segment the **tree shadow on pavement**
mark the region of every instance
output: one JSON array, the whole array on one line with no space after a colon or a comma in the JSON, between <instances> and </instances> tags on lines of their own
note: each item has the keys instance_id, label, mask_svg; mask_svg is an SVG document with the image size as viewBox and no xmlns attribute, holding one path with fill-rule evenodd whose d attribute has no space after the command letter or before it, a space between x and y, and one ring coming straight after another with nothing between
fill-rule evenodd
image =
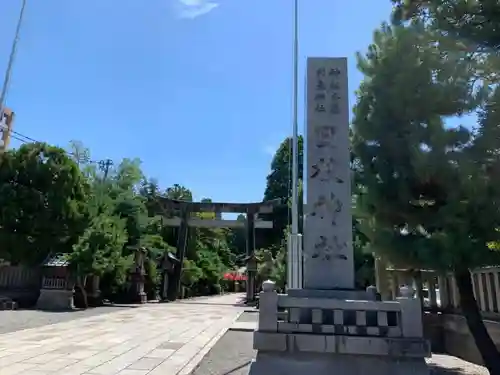
<instances>
[{"instance_id":1,"label":"tree shadow on pavement","mask_svg":"<svg viewBox=\"0 0 500 375\"><path fill-rule=\"evenodd\" d=\"M70 309L48 309L46 308L42 309L34 307L22 307L13 311L36 311L50 313L76 313L84 311L91 311L95 310L96 311L110 309L114 308L123 309L132 309L141 307L146 304L110 304L106 303L100 306L90 306L86 308L81 308L77 307Z\"/></svg>"},{"instance_id":2,"label":"tree shadow on pavement","mask_svg":"<svg viewBox=\"0 0 500 375\"><path fill-rule=\"evenodd\" d=\"M429 364L428 366L430 370L430 375L471 375L471 373L463 369L457 368L447 368L434 364Z\"/></svg>"},{"instance_id":3,"label":"tree shadow on pavement","mask_svg":"<svg viewBox=\"0 0 500 375\"><path fill-rule=\"evenodd\" d=\"M235 304L227 303L212 303L208 302L192 301L186 302L180 301L176 301L176 303L190 305L202 305L211 306L209 305L216 306L224 306L243 307L247 307L247 306L244 302L240 303L233 303Z\"/></svg>"},{"instance_id":4,"label":"tree shadow on pavement","mask_svg":"<svg viewBox=\"0 0 500 375\"><path fill-rule=\"evenodd\" d=\"M182 300L176 300L175 303L183 304L204 305L222 306L245 307L249 307L246 303L246 298L243 297L238 299L236 303L232 303L210 302L209 300L210 296L204 296L202 297L198 297L190 298Z\"/></svg>"},{"instance_id":5,"label":"tree shadow on pavement","mask_svg":"<svg viewBox=\"0 0 500 375\"><path fill-rule=\"evenodd\" d=\"M248 361L243 364L239 365L231 370L227 371L219 375L231 375L235 372L249 366L250 365L252 361Z\"/></svg>"}]
</instances>

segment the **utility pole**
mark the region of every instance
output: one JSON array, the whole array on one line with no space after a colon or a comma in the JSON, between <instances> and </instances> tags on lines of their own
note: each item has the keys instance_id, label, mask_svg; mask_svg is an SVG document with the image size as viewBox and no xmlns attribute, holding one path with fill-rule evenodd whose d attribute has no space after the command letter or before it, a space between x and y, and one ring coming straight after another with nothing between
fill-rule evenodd
<instances>
[{"instance_id":1,"label":"utility pole","mask_svg":"<svg viewBox=\"0 0 500 375\"><path fill-rule=\"evenodd\" d=\"M13 68L14 62L16 55L18 42L20 37L20 33L23 20L27 0L23 0L20 11L17 24L14 38L12 44L9 58L4 78L2 89L0 95L0 143L4 143L7 137L2 133L11 131L7 127L4 120L5 120L4 112L5 108L5 102L9 86ZM0 154L6 149L5 144L0 144Z\"/></svg>"},{"instance_id":2,"label":"utility pole","mask_svg":"<svg viewBox=\"0 0 500 375\"><path fill-rule=\"evenodd\" d=\"M107 159L99 161L99 169L104 173L103 177L102 182L105 182L108 176L109 170L112 165L113 165L113 161L110 159Z\"/></svg>"},{"instance_id":3,"label":"utility pole","mask_svg":"<svg viewBox=\"0 0 500 375\"><path fill-rule=\"evenodd\" d=\"M105 188L104 184L108 176L110 168L113 164L113 161L110 159L103 159L105 160L100 160L98 163L99 168L103 173L103 177L99 189L99 193L97 197L98 201L98 214L100 215L104 211L105 193Z\"/></svg>"}]
</instances>

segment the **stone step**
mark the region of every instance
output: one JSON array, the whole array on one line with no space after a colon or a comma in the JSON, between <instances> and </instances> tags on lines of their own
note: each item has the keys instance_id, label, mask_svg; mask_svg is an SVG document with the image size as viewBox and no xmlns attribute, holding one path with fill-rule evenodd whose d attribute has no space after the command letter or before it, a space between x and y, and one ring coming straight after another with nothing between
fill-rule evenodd
<instances>
[{"instance_id":1,"label":"stone step","mask_svg":"<svg viewBox=\"0 0 500 375\"><path fill-rule=\"evenodd\" d=\"M3 310L16 310L18 307L17 302L14 301L7 297L1 296L0 297L0 311Z\"/></svg>"}]
</instances>

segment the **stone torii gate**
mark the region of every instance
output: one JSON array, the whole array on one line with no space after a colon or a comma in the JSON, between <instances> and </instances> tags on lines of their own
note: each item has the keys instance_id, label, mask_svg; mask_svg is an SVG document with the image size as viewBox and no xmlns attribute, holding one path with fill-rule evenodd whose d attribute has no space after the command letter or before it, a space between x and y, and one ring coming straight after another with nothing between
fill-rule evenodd
<instances>
[{"instance_id":1,"label":"stone torii gate","mask_svg":"<svg viewBox=\"0 0 500 375\"><path fill-rule=\"evenodd\" d=\"M247 275L246 290L247 302L255 301L255 283L257 271L252 261L255 249L255 229L271 229L273 225L272 221L255 220L258 214L267 214L272 213L274 208L281 203L279 199L270 201L253 203L224 203L202 202L193 202L163 198L159 198L158 204L165 218L164 225L179 228L178 234L176 258L180 261L174 265L172 282L168 282L167 299L173 302L177 298L180 288L183 260L187 250L189 228L245 228L246 236ZM246 214L246 221L242 222L238 220L224 220L220 217L222 213L241 213ZM192 213L200 212L215 212L215 219L205 219L193 217Z\"/></svg>"}]
</instances>

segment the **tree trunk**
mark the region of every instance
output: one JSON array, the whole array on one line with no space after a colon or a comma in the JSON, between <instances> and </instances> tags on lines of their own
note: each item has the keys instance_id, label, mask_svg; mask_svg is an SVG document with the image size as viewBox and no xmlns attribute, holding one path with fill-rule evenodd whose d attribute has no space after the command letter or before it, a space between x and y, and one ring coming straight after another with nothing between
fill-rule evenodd
<instances>
[{"instance_id":1,"label":"tree trunk","mask_svg":"<svg viewBox=\"0 0 500 375\"><path fill-rule=\"evenodd\" d=\"M86 290L85 286L87 278L87 276L82 277L78 276L76 279L76 284L77 288L79 288L82 295L84 307L86 310L88 307L88 299Z\"/></svg>"},{"instance_id":2,"label":"tree trunk","mask_svg":"<svg viewBox=\"0 0 500 375\"><path fill-rule=\"evenodd\" d=\"M488 332L482 318L480 310L474 297L471 275L468 269L464 271L457 271L454 273L460 298L460 305L462 313L466 319L467 325L472 335L483 360L485 366L491 375L500 375L500 354Z\"/></svg>"}]
</instances>

